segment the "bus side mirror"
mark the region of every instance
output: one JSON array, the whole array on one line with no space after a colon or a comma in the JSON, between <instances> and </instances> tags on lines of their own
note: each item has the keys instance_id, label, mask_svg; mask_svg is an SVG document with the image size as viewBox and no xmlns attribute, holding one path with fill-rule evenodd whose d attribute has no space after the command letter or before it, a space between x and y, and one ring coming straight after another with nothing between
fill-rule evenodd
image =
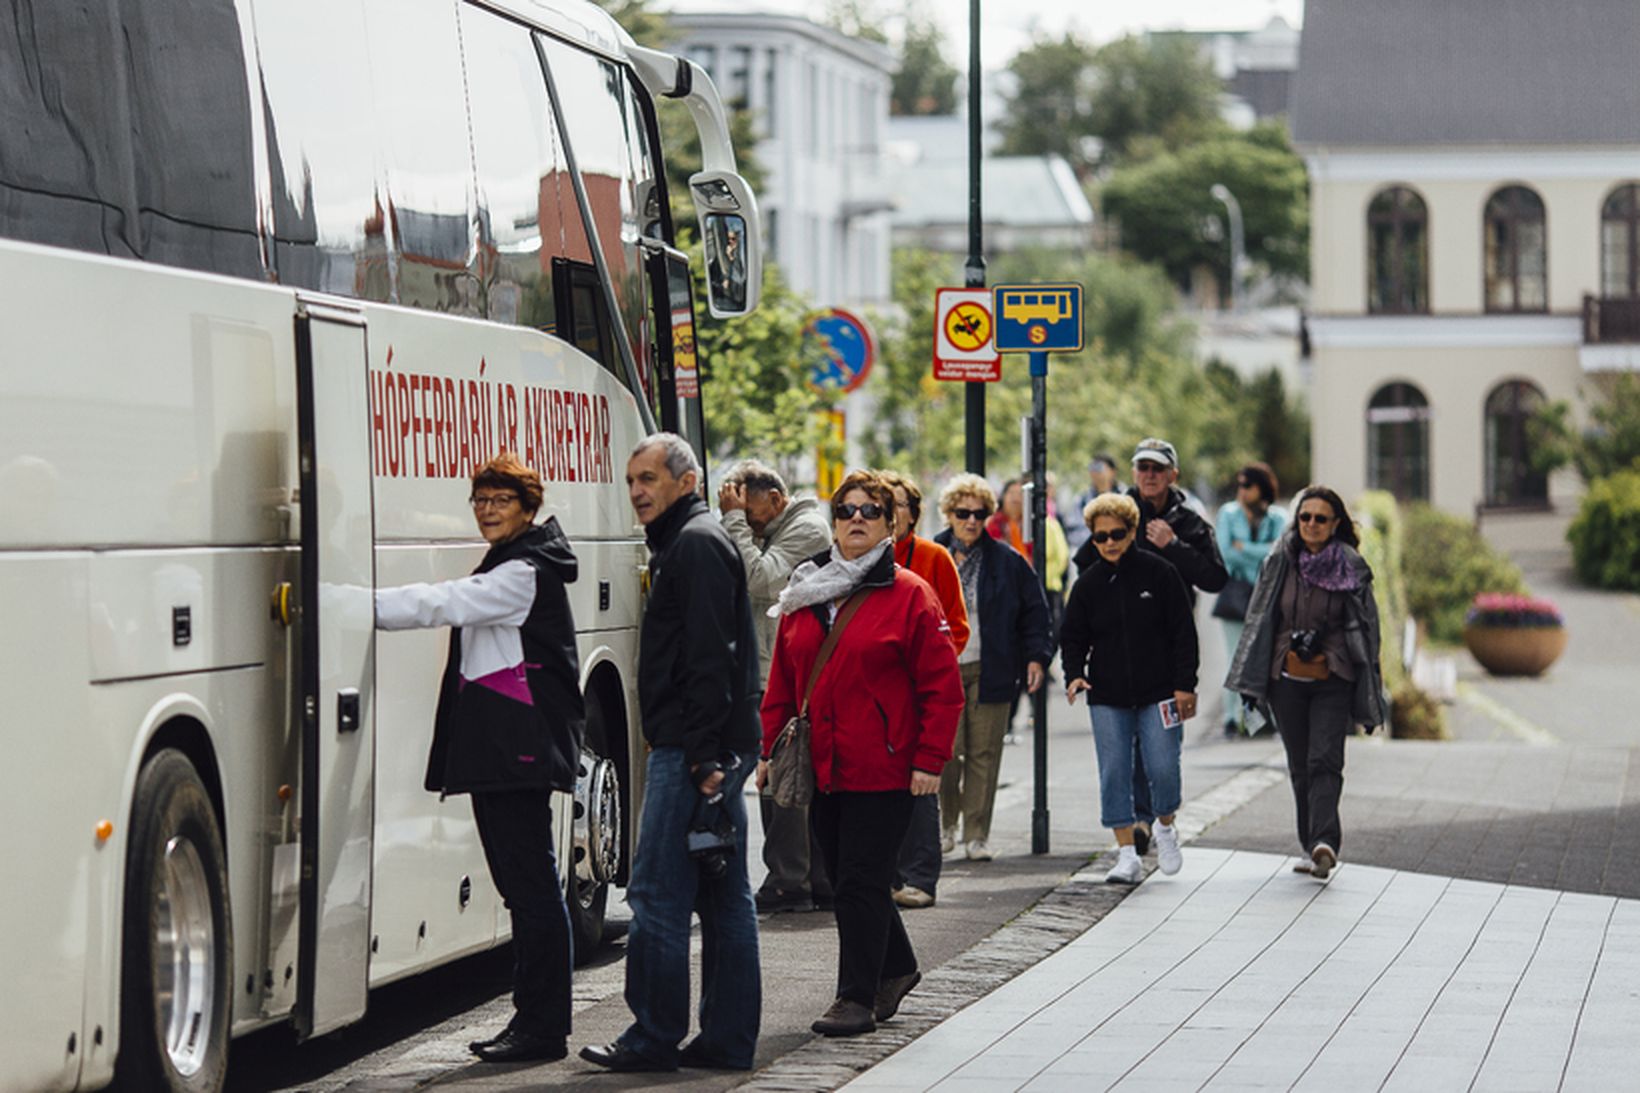
<instances>
[{"instance_id":1,"label":"bus side mirror","mask_svg":"<svg viewBox=\"0 0 1640 1093\"><path fill-rule=\"evenodd\" d=\"M755 198L746 182L736 173L725 171L703 171L690 178L690 190L700 222L706 264L708 307L714 319L744 316L756 308L761 293L762 259L761 233Z\"/></svg>"}]
</instances>

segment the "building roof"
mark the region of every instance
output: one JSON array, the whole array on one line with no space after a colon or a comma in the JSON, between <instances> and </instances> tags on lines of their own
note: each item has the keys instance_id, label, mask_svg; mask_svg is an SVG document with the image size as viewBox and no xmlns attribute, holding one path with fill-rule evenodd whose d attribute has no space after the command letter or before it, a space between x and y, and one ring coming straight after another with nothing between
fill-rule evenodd
<instances>
[{"instance_id":1,"label":"building roof","mask_svg":"<svg viewBox=\"0 0 1640 1093\"><path fill-rule=\"evenodd\" d=\"M982 198L986 224L1024 227L1091 226L1095 214L1065 160L1057 156L1004 156L984 159L982 167ZM891 171L890 184L898 205L890 220L894 228L913 228L944 224L966 224L968 219L968 167L965 159L939 159L895 166Z\"/></svg>"},{"instance_id":2,"label":"building roof","mask_svg":"<svg viewBox=\"0 0 1640 1093\"><path fill-rule=\"evenodd\" d=\"M1299 144L1375 146L1482 144L1640 144L1640 81L1634 78L1636 46L1640 46L1640 3L1623 0L1306 0L1299 69L1293 93L1293 133Z\"/></svg>"},{"instance_id":3,"label":"building roof","mask_svg":"<svg viewBox=\"0 0 1640 1093\"><path fill-rule=\"evenodd\" d=\"M836 29L800 16L750 10L746 11L667 11L666 22L673 27L679 40L707 42L707 33L750 33L762 38L784 34L804 38L822 47L851 58L862 65L890 74L898 62L891 49L880 43L850 36Z\"/></svg>"}]
</instances>

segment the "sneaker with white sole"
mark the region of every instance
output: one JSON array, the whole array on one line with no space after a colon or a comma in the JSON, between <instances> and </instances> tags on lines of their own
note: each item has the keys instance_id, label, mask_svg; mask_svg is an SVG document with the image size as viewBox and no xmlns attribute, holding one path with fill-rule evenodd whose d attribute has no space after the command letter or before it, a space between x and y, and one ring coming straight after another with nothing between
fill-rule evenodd
<instances>
[{"instance_id":1,"label":"sneaker with white sole","mask_svg":"<svg viewBox=\"0 0 1640 1093\"><path fill-rule=\"evenodd\" d=\"M942 831L941 846L942 855L951 853L955 850L957 843L957 829L954 827L947 827Z\"/></svg>"},{"instance_id":2,"label":"sneaker with white sole","mask_svg":"<svg viewBox=\"0 0 1640 1093\"><path fill-rule=\"evenodd\" d=\"M985 839L976 839L968 842L966 849L967 859L971 861L990 861L994 859L994 855Z\"/></svg>"},{"instance_id":3,"label":"sneaker with white sole","mask_svg":"<svg viewBox=\"0 0 1640 1093\"><path fill-rule=\"evenodd\" d=\"M1336 852L1328 845L1324 843L1318 843L1312 850L1311 858L1312 866L1309 874L1317 880L1325 880L1337 866L1338 860Z\"/></svg>"},{"instance_id":4,"label":"sneaker with white sole","mask_svg":"<svg viewBox=\"0 0 1640 1093\"><path fill-rule=\"evenodd\" d=\"M1116 864L1107 873L1106 882L1135 885L1142 880L1143 866L1140 858L1131 846L1121 846Z\"/></svg>"},{"instance_id":5,"label":"sneaker with white sole","mask_svg":"<svg viewBox=\"0 0 1640 1093\"><path fill-rule=\"evenodd\" d=\"M1178 873L1182 866L1182 856L1176 827L1158 822L1154 830L1158 867L1164 875L1173 875Z\"/></svg>"}]
</instances>

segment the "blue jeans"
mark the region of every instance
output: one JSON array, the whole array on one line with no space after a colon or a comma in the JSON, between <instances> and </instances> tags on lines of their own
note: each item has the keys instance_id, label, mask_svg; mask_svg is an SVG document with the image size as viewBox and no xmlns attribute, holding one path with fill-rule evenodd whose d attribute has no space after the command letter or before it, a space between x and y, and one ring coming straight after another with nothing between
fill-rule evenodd
<instances>
[{"instance_id":1,"label":"blue jeans","mask_svg":"<svg viewBox=\"0 0 1640 1093\"><path fill-rule=\"evenodd\" d=\"M731 1066L752 1066L760 1023L761 991L756 913L747 873L747 815L741 788L758 760L754 753L741 754L739 768L727 774L722 787L724 807L736 831L737 845L723 877L705 880L687 850L686 838L700 794L692 782L682 747L659 747L650 752L636 853L626 896L633 915L627 938L625 1000L635 1020L619 1039L629 1049L662 1065L676 1065L680 1045L689 1032L689 957L691 914L699 913L702 930L702 985L697 1042L702 1052Z\"/></svg>"},{"instance_id":2,"label":"blue jeans","mask_svg":"<svg viewBox=\"0 0 1640 1093\"><path fill-rule=\"evenodd\" d=\"M1090 705L1090 718L1095 741L1100 787L1102 825L1113 830L1135 824L1134 769L1136 744L1142 758L1150 800L1156 815L1167 816L1176 812L1181 802L1180 764L1182 727L1164 728L1158 706L1152 703L1136 708Z\"/></svg>"}]
</instances>

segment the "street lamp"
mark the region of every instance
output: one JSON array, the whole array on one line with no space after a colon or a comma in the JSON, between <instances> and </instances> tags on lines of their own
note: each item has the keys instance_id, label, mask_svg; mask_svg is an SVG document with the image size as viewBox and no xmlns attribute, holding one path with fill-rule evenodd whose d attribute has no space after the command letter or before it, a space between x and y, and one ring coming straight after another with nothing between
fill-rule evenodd
<instances>
[{"instance_id":1,"label":"street lamp","mask_svg":"<svg viewBox=\"0 0 1640 1093\"><path fill-rule=\"evenodd\" d=\"M1241 209L1238 201L1226 186L1216 183L1210 189L1211 196L1225 205L1230 223L1231 251L1230 285L1231 289L1231 311L1240 311L1242 293L1241 286L1241 275L1245 260L1244 230Z\"/></svg>"}]
</instances>

